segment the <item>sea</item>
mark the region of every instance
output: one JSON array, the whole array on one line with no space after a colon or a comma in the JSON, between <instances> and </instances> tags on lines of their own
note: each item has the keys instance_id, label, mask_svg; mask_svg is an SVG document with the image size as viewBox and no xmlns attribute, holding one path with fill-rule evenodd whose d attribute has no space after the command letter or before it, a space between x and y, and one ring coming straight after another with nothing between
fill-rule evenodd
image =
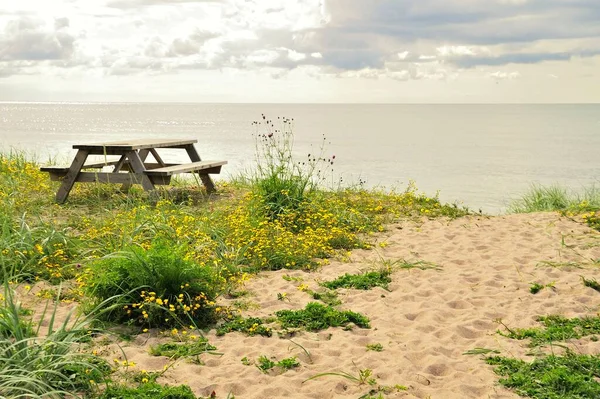
<instances>
[{"instance_id":1,"label":"sea","mask_svg":"<svg viewBox=\"0 0 600 399\"><path fill-rule=\"evenodd\" d=\"M326 179L332 187L338 187L341 179L343 185L363 185L368 188L402 191L413 181L422 193L439 196L443 202L453 202L491 214L503 214L512 200L520 197L534 184L550 185L559 184L578 192L600 182L600 104L562 105L496 105L316 104L208 104L186 103L9 103L0 103L0 151L22 151L41 162L68 163L74 155L73 144L145 138L173 138L198 139L197 149L204 160L228 160L221 177L226 179L253 170L256 160L255 136L265 132L264 127L252 123L267 118L277 123L283 118L293 119L294 155L301 161L322 150L326 159L335 156L334 165L327 172ZM183 151L169 150L163 157L171 161L185 161Z\"/></svg>"}]
</instances>

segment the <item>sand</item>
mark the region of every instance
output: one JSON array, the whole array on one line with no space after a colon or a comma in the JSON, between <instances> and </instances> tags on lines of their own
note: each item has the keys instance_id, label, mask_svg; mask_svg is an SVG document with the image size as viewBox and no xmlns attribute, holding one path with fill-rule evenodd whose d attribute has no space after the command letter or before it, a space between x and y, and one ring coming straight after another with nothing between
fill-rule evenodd
<instances>
[{"instance_id":1,"label":"sand","mask_svg":"<svg viewBox=\"0 0 600 399\"><path fill-rule=\"evenodd\" d=\"M510 340L497 334L499 320L512 328L534 326L539 315L558 314L570 317L592 315L599 311L600 293L582 285L581 276L600 280L600 269L591 262L600 258L600 234L579 223L554 213L540 213L490 217L478 216L452 220L428 220L391 225L386 232L371 237L377 244L374 250L354 250L347 259L334 260L316 272L282 271L261 273L245 285L251 296L241 298L252 306L242 313L246 316L268 316L281 309L300 309L312 299L296 287L302 283L316 291L319 281L332 279L345 273L355 273L379 267L384 260L391 262L401 259L432 262L441 268L424 270L415 269L395 271L388 291L381 288L365 291L340 289L341 308L363 313L371 319L371 329L355 328L349 331L334 327L318 333L299 332L291 339L311 353L310 358L290 340L277 337L249 337L235 332L218 338L213 331L206 336L223 356L202 355L203 366L180 360L159 379L161 383L190 385L196 394L209 395L214 391L220 399L231 393L237 398L358 398L371 388L338 376L326 376L305 382L316 374L328 372L345 372L355 375L362 369L371 369L379 385L404 385L408 390L386 394L387 398L515 398L519 397L498 384L498 378L480 356L462 355L466 351L480 347L500 350L503 355L527 359L527 342ZM155 330L120 345L128 360L137 363L133 370L159 371L170 362L167 358L149 356L147 347L166 339ZM255 360L262 355L279 359L296 355L302 364L299 368L283 373L262 374L256 367L242 365L242 357ZM584 338L567 344L582 353L599 353L600 343ZM531 282L555 285L534 295L528 291ZM108 345L101 353L109 359L123 357L117 348ZM553 267L543 262L576 263L582 267ZM379 343L384 347L382 352L367 351L366 344ZM283 280L284 275L302 278L303 282ZM277 293L287 293L288 301L277 300Z\"/></svg>"}]
</instances>

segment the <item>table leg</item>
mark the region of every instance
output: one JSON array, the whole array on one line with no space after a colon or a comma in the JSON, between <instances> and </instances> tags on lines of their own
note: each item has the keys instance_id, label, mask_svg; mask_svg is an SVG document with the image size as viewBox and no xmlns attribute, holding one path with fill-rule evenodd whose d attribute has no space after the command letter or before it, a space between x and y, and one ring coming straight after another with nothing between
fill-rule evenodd
<instances>
[{"instance_id":1,"label":"table leg","mask_svg":"<svg viewBox=\"0 0 600 399\"><path fill-rule=\"evenodd\" d=\"M113 172L115 173L120 171L120 170L124 164L128 157L125 153L121 158L117 164ZM145 149L141 149L138 154L141 161L144 163L149 153L149 150ZM125 192L130 190L130 189L132 185L131 183L126 183L121 186L121 191Z\"/></svg>"},{"instance_id":2,"label":"table leg","mask_svg":"<svg viewBox=\"0 0 600 399\"><path fill-rule=\"evenodd\" d=\"M149 178L149 177L144 174L144 172L146 169L140 155L137 151L128 151L126 154L130 162L132 170L136 174L141 176L141 183L143 187L146 191L151 191L155 189L154 185ZM144 157L144 159L147 155L147 152Z\"/></svg>"},{"instance_id":3,"label":"table leg","mask_svg":"<svg viewBox=\"0 0 600 399\"><path fill-rule=\"evenodd\" d=\"M216 191L215 186L212 180L208 174L200 174L200 178L204 185L206 189L207 193L212 193ZM201 159L196 149L193 144L190 144L185 146L186 151L188 154L192 162L200 162Z\"/></svg>"},{"instance_id":4,"label":"table leg","mask_svg":"<svg viewBox=\"0 0 600 399\"><path fill-rule=\"evenodd\" d=\"M113 173L118 173L122 168L124 164L127 159L127 157L126 155L122 155L118 162L116 163L114 168Z\"/></svg>"},{"instance_id":5,"label":"table leg","mask_svg":"<svg viewBox=\"0 0 600 399\"><path fill-rule=\"evenodd\" d=\"M164 167L165 165L164 161L162 159L154 148L152 148L148 150L150 151L150 152L153 156L157 162L161 167Z\"/></svg>"},{"instance_id":6,"label":"table leg","mask_svg":"<svg viewBox=\"0 0 600 399\"><path fill-rule=\"evenodd\" d=\"M78 150L78 151L67 173L64 178L60 187L56 195L56 201L61 204L65 202L76 180L78 175L88 156L89 152L86 150Z\"/></svg>"}]
</instances>

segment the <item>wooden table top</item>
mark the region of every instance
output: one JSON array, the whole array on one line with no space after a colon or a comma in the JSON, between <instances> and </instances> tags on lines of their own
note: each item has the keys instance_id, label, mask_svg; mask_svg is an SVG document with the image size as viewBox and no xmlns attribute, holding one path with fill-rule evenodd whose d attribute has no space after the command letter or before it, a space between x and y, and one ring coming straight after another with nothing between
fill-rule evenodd
<instances>
[{"instance_id":1,"label":"wooden table top","mask_svg":"<svg viewBox=\"0 0 600 399\"><path fill-rule=\"evenodd\" d=\"M133 140L129 140L110 142L99 143L81 144L73 145L73 149L77 149L93 151L101 151L105 150L116 151L128 151L155 148L162 148L177 147L197 143L196 139L137 139Z\"/></svg>"}]
</instances>

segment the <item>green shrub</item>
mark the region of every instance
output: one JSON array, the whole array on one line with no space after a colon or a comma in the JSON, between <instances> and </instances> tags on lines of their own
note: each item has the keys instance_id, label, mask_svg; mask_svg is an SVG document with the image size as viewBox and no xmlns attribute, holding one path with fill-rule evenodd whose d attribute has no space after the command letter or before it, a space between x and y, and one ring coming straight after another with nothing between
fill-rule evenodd
<instances>
[{"instance_id":1,"label":"green shrub","mask_svg":"<svg viewBox=\"0 0 600 399\"><path fill-rule=\"evenodd\" d=\"M354 275L346 274L332 281L327 281L320 284L328 289L347 288L351 288L363 290L368 290L377 286L387 289L388 285L392 280L390 277L391 271L387 270L383 270L379 271L375 271Z\"/></svg>"},{"instance_id":2,"label":"green shrub","mask_svg":"<svg viewBox=\"0 0 600 399\"><path fill-rule=\"evenodd\" d=\"M73 265L72 240L68 238L64 230L58 230L50 224L40 223L34 227L30 227L23 216L15 220L9 215L0 213L0 266L0 270L12 276L18 276L23 279L32 280L36 278L42 278L56 283L63 279L73 277L77 267ZM4 278L0 274L0 279Z\"/></svg>"},{"instance_id":3,"label":"green shrub","mask_svg":"<svg viewBox=\"0 0 600 399\"><path fill-rule=\"evenodd\" d=\"M600 384L597 379L600 375L600 357L587 355L575 354L570 350L563 356L551 355L536 359L530 363L517 359L495 356L486 358L488 364L495 366L495 372L501 376L500 384L515 391L519 395L535 398L556 399L565 399L596 398L600 397Z\"/></svg>"},{"instance_id":4,"label":"green shrub","mask_svg":"<svg viewBox=\"0 0 600 399\"><path fill-rule=\"evenodd\" d=\"M103 382L105 376L111 372L110 366L103 359L81 351L81 345L91 339L93 316L99 313L106 303L91 312L91 316L72 320L70 314L61 325L55 325L56 306L49 312L50 323L43 337L38 336L41 328L34 329L35 322L28 320L23 320L21 311L13 296L8 284L4 284L5 297L0 311L0 396L14 398L38 398L61 399L65 397L75 397L82 392L89 393L95 390L97 383ZM47 314L47 307L42 314L42 319Z\"/></svg>"},{"instance_id":5,"label":"green shrub","mask_svg":"<svg viewBox=\"0 0 600 399\"><path fill-rule=\"evenodd\" d=\"M216 335L221 336L227 333L236 331L244 333L250 336L259 335L268 337L272 336L272 329L264 325L264 321L259 318L246 318L238 317L233 320L225 322L217 328Z\"/></svg>"},{"instance_id":6,"label":"green shrub","mask_svg":"<svg viewBox=\"0 0 600 399\"><path fill-rule=\"evenodd\" d=\"M305 309L297 310L282 310L275 313L282 328L297 328L302 327L309 331L319 331L331 327L345 326L351 323L363 328L370 328L369 319L359 313L348 311L341 311L337 310L332 307L323 305L315 302L312 302L306 305Z\"/></svg>"},{"instance_id":7,"label":"green shrub","mask_svg":"<svg viewBox=\"0 0 600 399\"><path fill-rule=\"evenodd\" d=\"M323 154L324 150L325 137L318 154L309 153L306 158L301 160L295 159L293 155L294 137L292 119L280 118L276 121L269 120L263 115L262 120L253 123L257 128L256 139L256 170L249 179L253 189L261 200L259 204L263 207L270 218L274 219L284 212L298 209L305 200L307 195L316 189L318 184L322 182L325 171L330 169L334 162L335 156L326 159ZM262 133L257 132L260 126L264 129Z\"/></svg>"},{"instance_id":8,"label":"green shrub","mask_svg":"<svg viewBox=\"0 0 600 399\"><path fill-rule=\"evenodd\" d=\"M509 207L509 211L513 213L522 213L552 211L568 211L576 214L584 212L600 210L600 189L594 186L585 189L583 193L575 193L564 187L556 185L548 186L532 185L529 191L523 195L523 197L513 202Z\"/></svg>"},{"instance_id":9,"label":"green shrub","mask_svg":"<svg viewBox=\"0 0 600 399\"><path fill-rule=\"evenodd\" d=\"M152 244L148 250L137 247L131 247L126 251L102 258L93 265L93 276L89 288L90 294L100 300L116 295L122 295L119 302L121 306L106 316L110 321L121 322L135 319L141 324L155 327L181 325L189 326L192 322L198 327L205 327L214 323L217 318L214 301L224 288L224 281L210 266L203 266L184 258L183 252L177 248L170 248L166 243L158 242Z\"/></svg>"},{"instance_id":10,"label":"green shrub","mask_svg":"<svg viewBox=\"0 0 600 399\"><path fill-rule=\"evenodd\" d=\"M153 356L165 356L174 359L178 359L184 357L190 357L197 356L201 354L211 352L217 349L216 347L212 345L203 337L199 337L188 342L182 342L178 343L174 342L158 344L150 348L150 354Z\"/></svg>"},{"instance_id":11,"label":"green shrub","mask_svg":"<svg viewBox=\"0 0 600 399\"><path fill-rule=\"evenodd\" d=\"M141 384L137 387L130 387L123 385L110 385L102 394L98 399L198 399L187 385L182 385L174 387L164 386L154 382L149 382L147 383Z\"/></svg>"}]
</instances>

